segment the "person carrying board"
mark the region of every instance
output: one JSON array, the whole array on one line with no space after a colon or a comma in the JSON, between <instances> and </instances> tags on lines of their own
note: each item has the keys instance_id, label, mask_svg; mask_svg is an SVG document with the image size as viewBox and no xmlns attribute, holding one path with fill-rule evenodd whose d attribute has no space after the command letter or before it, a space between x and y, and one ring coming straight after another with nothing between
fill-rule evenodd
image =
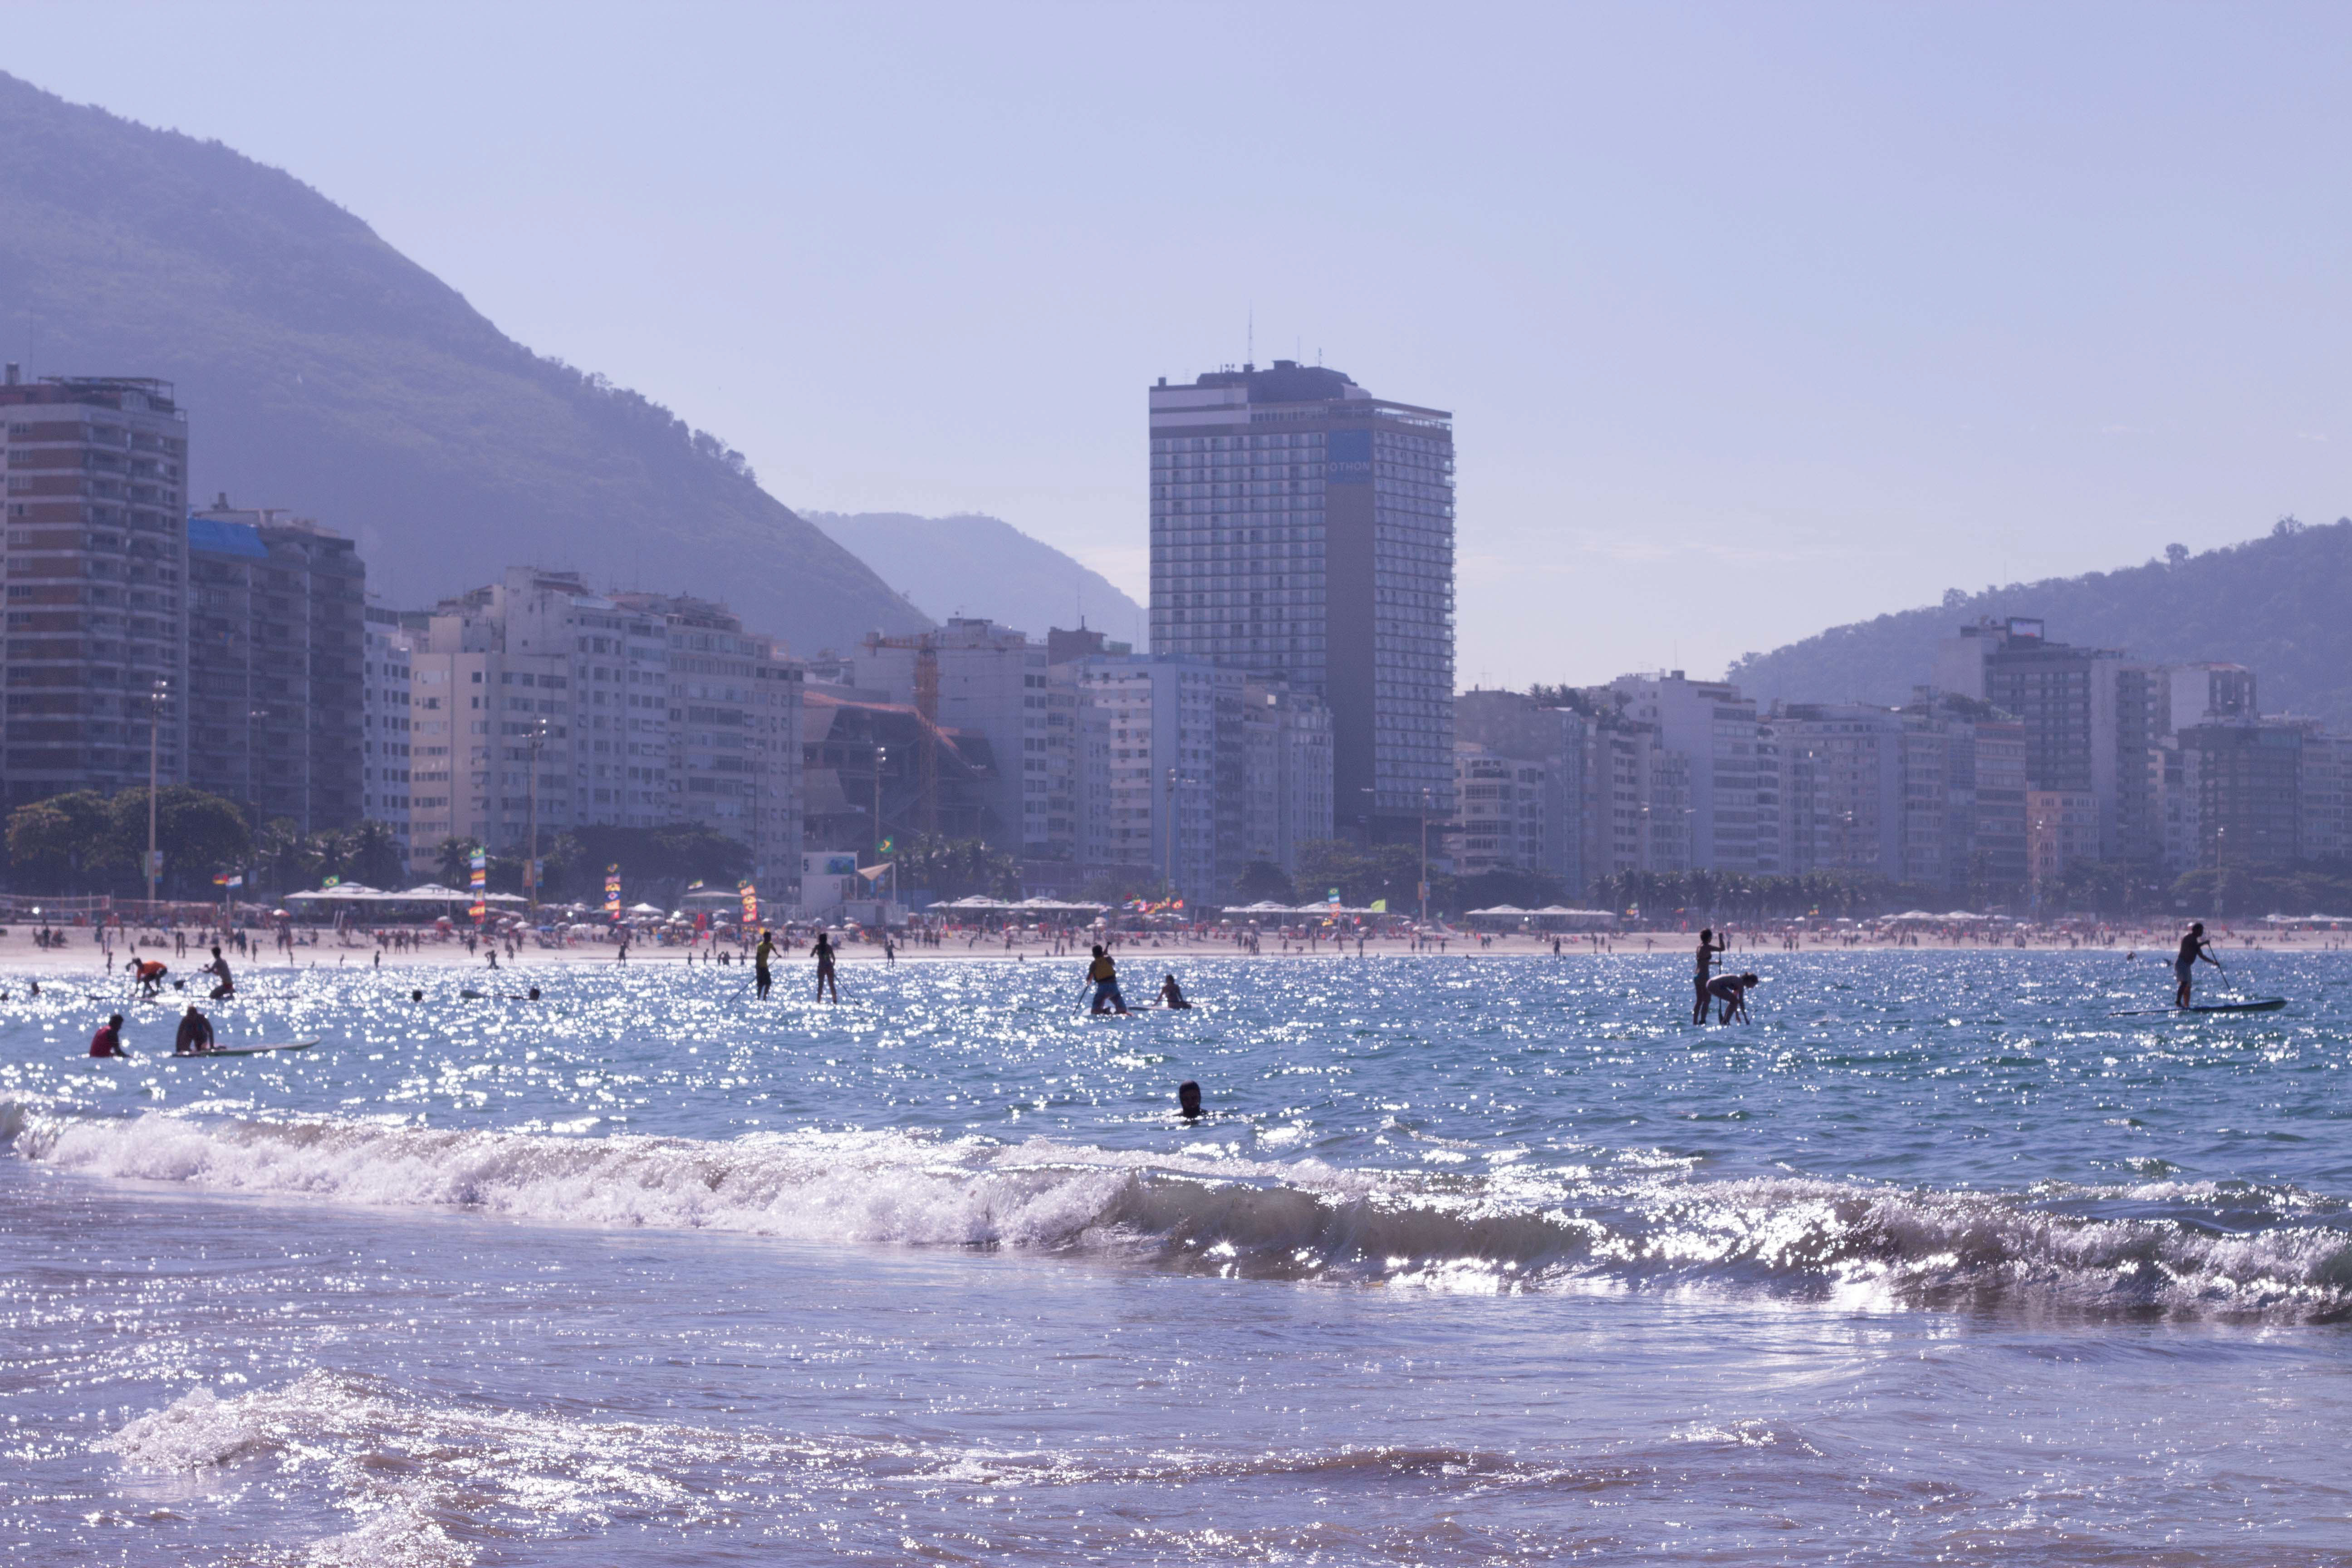
<instances>
[{"instance_id":1,"label":"person carrying board","mask_svg":"<svg viewBox=\"0 0 2352 1568\"><path fill-rule=\"evenodd\" d=\"M2213 955L2200 922L2192 922L2188 933L2182 937L2173 968L2178 982L2175 1006L2185 1009L2191 1005L2194 963L2200 957L2219 969L2223 967Z\"/></svg>"}]
</instances>

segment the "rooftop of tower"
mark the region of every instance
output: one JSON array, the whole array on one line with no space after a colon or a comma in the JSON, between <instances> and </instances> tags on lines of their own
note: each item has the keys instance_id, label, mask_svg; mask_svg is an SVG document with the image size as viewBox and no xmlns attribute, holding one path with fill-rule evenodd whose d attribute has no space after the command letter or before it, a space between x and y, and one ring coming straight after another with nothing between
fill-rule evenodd
<instances>
[{"instance_id":1,"label":"rooftop of tower","mask_svg":"<svg viewBox=\"0 0 2352 1568\"><path fill-rule=\"evenodd\" d=\"M1246 363L1239 370L1224 370L1199 375L1194 384L1201 387L1244 387L1252 403L1313 402L1370 397L1369 394L1340 371L1321 366L1306 366L1293 361L1277 359L1265 370Z\"/></svg>"}]
</instances>

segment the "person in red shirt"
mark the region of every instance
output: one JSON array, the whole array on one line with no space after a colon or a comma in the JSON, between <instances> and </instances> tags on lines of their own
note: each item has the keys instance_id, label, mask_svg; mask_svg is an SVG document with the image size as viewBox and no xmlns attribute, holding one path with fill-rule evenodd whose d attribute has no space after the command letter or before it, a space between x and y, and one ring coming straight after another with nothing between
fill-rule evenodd
<instances>
[{"instance_id":1,"label":"person in red shirt","mask_svg":"<svg viewBox=\"0 0 2352 1568\"><path fill-rule=\"evenodd\" d=\"M122 1047L121 1030L123 1019L121 1015L110 1015L105 1025L93 1035L89 1048L89 1055L94 1058L121 1058L127 1055Z\"/></svg>"}]
</instances>

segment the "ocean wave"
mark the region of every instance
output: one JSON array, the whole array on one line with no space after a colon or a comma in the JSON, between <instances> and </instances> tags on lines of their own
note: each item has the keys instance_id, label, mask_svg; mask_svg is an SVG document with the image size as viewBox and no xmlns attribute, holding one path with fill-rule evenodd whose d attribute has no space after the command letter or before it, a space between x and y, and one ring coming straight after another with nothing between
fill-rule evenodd
<instances>
[{"instance_id":1,"label":"ocean wave","mask_svg":"<svg viewBox=\"0 0 2352 1568\"><path fill-rule=\"evenodd\" d=\"M1606 1284L1793 1289L1894 1305L1965 1307L2021 1302L2080 1311L2329 1319L2352 1314L2352 1232L2338 1223L2343 1206L2290 1190L2165 1183L2019 1195L1947 1192L1792 1176L1720 1178L1683 1172L1504 1169L1483 1174L1347 1169L1311 1159L1279 1162L879 1131L750 1135L729 1142L437 1130L328 1118L284 1121L163 1113L102 1119L0 1104L0 1141L31 1161L100 1176L384 1206L450 1206L553 1224L711 1230L812 1242L1019 1249L1114 1256L1190 1271L1477 1292Z\"/></svg>"}]
</instances>

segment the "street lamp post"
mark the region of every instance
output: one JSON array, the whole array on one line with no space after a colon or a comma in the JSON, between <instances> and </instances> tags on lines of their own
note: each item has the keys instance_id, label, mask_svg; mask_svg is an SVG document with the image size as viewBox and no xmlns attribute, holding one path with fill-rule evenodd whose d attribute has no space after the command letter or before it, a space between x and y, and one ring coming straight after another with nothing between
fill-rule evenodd
<instances>
[{"instance_id":1,"label":"street lamp post","mask_svg":"<svg viewBox=\"0 0 2352 1568\"><path fill-rule=\"evenodd\" d=\"M536 816L540 756L547 738L548 725L544 718L535 721L528 738L527 746L530 773L528 794L528 839L524 877L528 909L535 914L539 906L539 867Z\"/></svg>"},{"instance_id":2,"label":"street lamp post","mask_svg":"<svg viewBox=\"0 0 2352 1568\"><path fill-rule=\"evenodd\" d=\"M880 860L884 837L882 812L883 778L887 756L887 748L877 745L875 749L874 807L874 851L877 861Z\"/></svg>"},{"instance_id":3,"label":"street lamp post","mask_svg":"<svg viewBox=\"0 0 2352 1568\"><path fill-rule=\"evenodd\" d=\"M1420 923L1425 927L1428 920L1429 881L1428 875L1428 838L1429 820L1433 801L1433 790L1428 786L1423 786L1422 793L1421 832L1421 861L1418 889Z\"/></svg>"},{"instance_id":4,"label":"street lamp post","mask_svg":"<svg viewBox=\"0 0 2352 1568\"><path fill-rule=\"evenodd\" d=\"M168 679L157 679L150 693L151 725L150 785L148 797L149 836L147 868L148 902L152 905L156 901L161 864L158 831L158 807L160 724L168 694Z\"/></svg>"}]
</instances>

